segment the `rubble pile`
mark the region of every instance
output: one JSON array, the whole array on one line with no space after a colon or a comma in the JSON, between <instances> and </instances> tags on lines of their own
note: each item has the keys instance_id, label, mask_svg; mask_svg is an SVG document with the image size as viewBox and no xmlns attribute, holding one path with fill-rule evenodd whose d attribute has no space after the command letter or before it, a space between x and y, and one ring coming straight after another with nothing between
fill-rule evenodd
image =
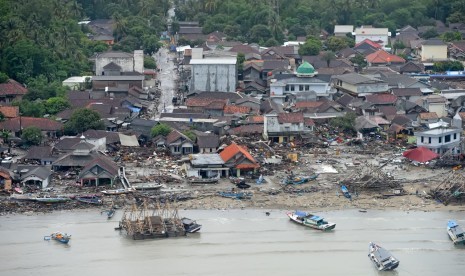
<instances>
[{"instance_id":1,"label":"rubble pile","mask_svg":"<svg viewBox=\"0 0 465 276\"><path fill-rule=\"evenodd\" d=\"M402 189L402 185L400 181L395 180L391 175L383 171L382 171L380 167L376 167L368 163L363 163L352 173L341 182L351 190L361 190L382 191L386 191L390 189Z\"/></svg>"},{"instance_id":2,"label":"rubble pile","mask_svg":"<svg viewBox=\"0 0 465 276\"><path fill-rule=\"evenodd\" d=\"M462 172L452 170L448 175L446 175L438 186L430 191L430 195L437 200L441 202L445 205L447 205L452 202L463 202L465 199L465 177Z\"/></svg>"}]
</instances>

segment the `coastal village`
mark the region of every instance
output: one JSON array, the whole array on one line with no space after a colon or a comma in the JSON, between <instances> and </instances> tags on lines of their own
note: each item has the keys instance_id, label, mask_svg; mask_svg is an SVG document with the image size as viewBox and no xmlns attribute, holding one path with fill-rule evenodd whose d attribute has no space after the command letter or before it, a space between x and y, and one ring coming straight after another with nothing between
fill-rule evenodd
<instances>
[{"instance_id":1,"label":"coastal village","mask_svg":"<svg viewBox=\"0 0 465 276\"><path fill-rule=\"evenodd\" d=\"M431 210L441 209L462 210L465 190L463 127L465 123L465 70L436 72L435 64L461 63L465 55L465 41L446 43L437 38L421 39L422 34L434 27L439 33L454 32L465 33L465 25L457 24L417 27L406 26L391 34L386 27L335 25L333 33L322 31L319 40L326 41L349 34L354 37L354 46L341 49L333 57L323 53L312 56L298 55L305 38L289 41L282 46L270 47L227 40L222 32L203 33L197 22L181 22L176 38L166 35L165 46L152 56L157 63L157 69L145 69L142 49L129 53L112 50L94 55L94 76L73 76L62 83L68 90L66 97L71 107L52 117L39 118L23 116L15 102L29 93L29 89L13 79L0 84L0 111L5 118L0 123L2 134L0 178L0 214L45 212L62 209L123 207L146 200L173 201L182 209L204 209L256 208L265 210L302 208L315 210L353 208L364 211L368 209ZM64 136L64 125L77 109L91 109L99 114L105 129L89 129L75 136ZM103 19L85 23L102 33L93 37L112 45L112 24ZM42 138L40 144L31 146L23 141L23 132L30 127L40 128ZM182 41L203 41L195 47L181 44Z\"/></svg>"}]
</instances>

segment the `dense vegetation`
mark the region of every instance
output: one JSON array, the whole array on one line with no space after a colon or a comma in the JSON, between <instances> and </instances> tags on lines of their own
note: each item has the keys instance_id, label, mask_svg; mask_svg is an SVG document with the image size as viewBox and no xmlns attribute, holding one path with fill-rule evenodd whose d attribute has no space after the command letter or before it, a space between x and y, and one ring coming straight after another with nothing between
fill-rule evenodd
<instances>
[{"instance_id":1,"label":"dense vegetation","mask_svg":"<svg viewBox=\"0 0 465 276\"><path fill-rule=\"evenodd\" d=\"M271 39L281 42L286 39L292 40L300 36L319 35L322 28L331 33L335 24L370 25L377 27L388 27L394 34L396 29L408 24L415 27L423 25L435 26L435 20L450 23L465 22L465 2L461 0L450 0L446 1L436 0L325 0L258 0L254 1L244 0L175 0L177 8L176 13L179 20L195 20L201 23L204 33L209 33L213 31L221 31L228 35L230 39L235 39L243 41L264 43Z\"/></svg>"}]
</instances>

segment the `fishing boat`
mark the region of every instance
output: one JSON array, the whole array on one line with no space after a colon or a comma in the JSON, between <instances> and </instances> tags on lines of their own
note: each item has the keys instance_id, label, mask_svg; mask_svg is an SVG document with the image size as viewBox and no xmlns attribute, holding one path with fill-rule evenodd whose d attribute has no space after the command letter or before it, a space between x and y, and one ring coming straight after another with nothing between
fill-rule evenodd
<instances>
[{"instance_id":1,"label":"fishing boat","mask_svg":"<svg viewBox=\"0 0 465 276\"><path fill-rule=\"evenodd\" d=\"M102 213L106 213L107 215L107 219L111 219L114 215L116 213L116 209L115 208L111 208L111 209L103 211L102 210L101 215Z\"/></svg>"},{"instance_id":2,"label":"fishing boat","mask_svg":"<svg viewBox=\"0 0 465 276\"><path fill-rule=\"evenodd\" d=\"M380 271L385 271L392 270L398 267L400 262L387 250L376 244L370 241L369 246L369 252L368 256L373 263L375 264L376 268Z\"/></svg>"},{"instance_id":3,"label":"fishing boat","mask_svg":"<svg viewBox=\"0 0 465 276\"><path fill-rule=\"evenodd\" d=\"M216 178L192 178L188 179L188 181L190 184L213 184L218 182L218 179Z\"/></svg>"},{"instance_id":4,"label":"fishing boat","mask_svg":"<svg viewBox=\"0 0 465 276\"><path fill-rule=\"evenodd\" d=\"M184 226L186 232L190 233L194 233L200 231L202 225L199 224L194 220L187 218L183 217L181 220Z\"/></svg>"},{"instance_id":5,"label":"fishing boat","mask_svg":"<svg viewBox=\"0 0 465 276\"><path fill-rule=\"evenodd\" d=\"M252 198L252 193L242 192L218 192L219 195L223 197L235 199L248 199Z\"/></svg>"},{"instance_id":6,"label":"fishing boat","mask_svg":"<svg viewBox=\"0 0 465 276\"><path fill-rule=\"evenodd\" d=\"M63 203L71 200L70 198L66 197L41 197L33 199L38 202L45 203Z\"/></svg>"},{"instance_id":7,"label":"fishing boat","mask_svg":"<svg viewBox=\"0 0 465 276\"><path fill-rule=\"evenodd\" d=\"M449 220L447 226L447 231L449 236L455 245L456 244L465 244L465 233L462 228L458 225L456 221L452 220Z\"/></svg>"},{"instance_id":8,"label":"fishing boat","mask_svg":"<svg viewBox=\"0 0 465 276\"><path fill-rule=\"evenodd\" d=\"M107 190L101 191L102 194L107 195L118 195L130 193L134 192L136 189L132 187L130 188L119 189L111 190Z\"/></svg>"},{"instance_id":9,"label":"fishing boat","mask_svg":"<svg viewBox=\"0 0 465 276\"><path fill-rule=\"evenodd\" d=\"M76 200L83 203L99 205L104 203L103 202L100 198L101 197L94 196L90 197L84 196L79 196L81 197L76 197Z\"/></svg>"},{"instance_id":10,"label":"fishing boat","mask_svg":"<svg viewBox=\"0 0 465 276\"><path fill-rule=\"evenodd\" d=\"M346 198L351 199L351 195L346 186L344 185L342 185L341 188L343 194Z\"/></svg>"},{"instance_id":11,"label":"fishing boat","mask_svg":"<svg viewBox=\"0 0 465 276\"><path fill-rule=\"evenodd\" d=\"M294 212L288 212L287 215L290 219L292 221L299 224L319 230L326 231L334 229L336 225L337 224L326 221L323 217L312 214L302 211L296 211Z\"/></svg>"},{"instance_id":12,"label":"fishing boat","mask_svg":"<svg viewBox=\"0 0 465 276\"><path fill-rule=\"evenodd\" d=\"M132 187L136 190L157 190L162 188L164 186L161 184L151 183L147 183L145 184L133 185Z\"/></svg>"},{"instance_id":13,"label":"fishing boat","mask_svg":"<svg viewBox=\"0 0 465 276\"><path fill-rule=\"evenodd\" d=\"M10 197L11 200L22 201L35 201L36 198L38 198L34 195L32 194L12 194Z\"/></svg>"},{"instance_id":14,"label":"fishing boat","mask_svg":"<svg viewBox=\"0 0 465 276\"><path fill-rule=\"evenodd\" d=\"M289 176L284 179L284 184L287 185L299 185L316 179L319 175L320 174L314 174L310 176L295 176L295 175L291 173Z\"/></svg>"},{"instance_id":15,"label":"fishing boat","mask_svg":"<svg viewBox=\"0 0 465 276\"><path fill-rule=\"evenodd\" d=\"M71 235L69 235L65 233L64 234L60 232L55 232L50 235L51 236L46 236L45 235L44 240L50 240L52 239L62 243L67 244L71 238Z\"/></svg>"},{"instance_id":16,"label":"fishing boat","mask_svg":"<svg viewBox=\"0 0 465 276\"><path fill-rule=\"evenodd\" d=\"M164 238L180 236L185 236L187 233L184 225L178 215L178 210L176 206L172 206L168 200L162 203L158 201L153 205L149 206L147 202L145 201L140 205L133 204L130 208L126 209L118 226L115 230L120 230L125 232L127 236L131 237L136 240L139 240L153 238Z\"/></svg>"}]
</instances>

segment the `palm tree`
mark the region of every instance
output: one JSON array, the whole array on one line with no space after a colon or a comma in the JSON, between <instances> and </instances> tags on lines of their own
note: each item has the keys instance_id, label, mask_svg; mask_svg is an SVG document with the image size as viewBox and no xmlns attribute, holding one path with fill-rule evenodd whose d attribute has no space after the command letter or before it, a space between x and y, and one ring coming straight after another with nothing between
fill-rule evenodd
<instances>
[{"instance_id":1,"label":"palm tree","mask_svg":"<svg viewBox=\"0 0 465 276\"><path fill-rule=\"evenodd\" d=\"M71 13L75 18L80 18L82 14L82 8L81 4L80 4L75 0L71 2L70 2L68 6Z\"/></svg>"},{"instance_id":2,"label":"palm tree","mask_svg":"<svg viewBox=\"0 0 465 276\"><path fill-rule=\"evenodd\" d=\"M217 9L218 1L216 0L206 0L205 3L205 10L211 12L212 12Z\"/></svg>"},{"instance_id":3,"label":"palm tree","mask_svg":"<svg viewBox=\"0 0 465 276\"><path fill-rule=\"evenodd\" d=\"M119 13L115 13L113 16L114 26L114 32L117 43L118 42L126 35L127 27L126 25L127 23L126 19Z\"/></svg>"}]
</instances>

